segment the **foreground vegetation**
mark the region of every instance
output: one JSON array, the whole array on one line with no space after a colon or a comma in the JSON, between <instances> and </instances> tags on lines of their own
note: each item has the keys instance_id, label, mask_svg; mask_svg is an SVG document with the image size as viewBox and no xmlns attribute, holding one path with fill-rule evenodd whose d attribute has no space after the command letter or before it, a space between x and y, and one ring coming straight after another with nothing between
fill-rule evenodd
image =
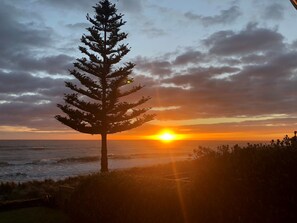
<instances>
[{"instance_id":1,"label":"foreground vegetation","mask_svg":"<svg viewBox=\"0 0 297 223\"><path fill-rule=\"evenodd\" d=\"M79 222L85 221L90 222L191 222L297 222L297 192L296 188L297 176L297 151L296 142L286 138L282 141L273 142L269 145L256 144L243 147L235 146L222 146L215 150L200 148L194 152L194 161L155 168L145 169L136 169L128 171L94 176L84 181L73 194L71 201L66 209L71 216Z\"/></svg>"},{"instance_id":2,"label":"foreground vegetation","mask_svg":"<svg viewBox=\"0 0 297 223\"><path fill-rule=\"evenodd\" d=\"M68 217L62 212L57 210L52 209L43 207L35 207L33 208L27 208L16 210L9 211L5 212L0 212L0 222L3 223L68 223L70 222Z\"/></svg>"},{"instance_id":3,"label":"foreground vegetation","mask_svg":"<svg viewBox=\"0 0 297 223\"><path fill-rule=\"evenodd\" d=\"M106 174L100 174L64 181L75 188L65 202L58 206L69 215L74 222L109 222L144 222L177 223L185 222L189 223L196 222L206 223L211 222L270 222L297 222L297 192L296 188L297 176L297 146L296 139L286 137L281 141L274 141L268 145L258 144L241 147L237 145L232 147L228 146L221 146L216 150L205 148L198 148L194 152L192 161L183 162L146 168L135 168L123 171L118 171Z\"/></svg>"}]
</instances>

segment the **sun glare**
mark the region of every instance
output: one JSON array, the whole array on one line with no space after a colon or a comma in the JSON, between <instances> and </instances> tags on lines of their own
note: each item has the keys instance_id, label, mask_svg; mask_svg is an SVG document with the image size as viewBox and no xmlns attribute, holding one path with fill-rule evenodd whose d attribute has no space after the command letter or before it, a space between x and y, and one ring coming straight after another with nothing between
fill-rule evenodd
<instances>
[{"instance_id":1,"label":"sun glare","mask_svg":"<svg viewBox=\"0 0 297 223\"><path fill-rule=\"evenodd\" d=\"M158 140L162 142L170 142L180 140L182 140L186 138L184 135L180 134L178 134L169 129L163 129L163 130L158 133L158 134L147 136L146 139L154 140Z\"/></svg>"},{"instance_id":2,"label":"sun glare","mask_svg":"<svg viewBox=\"0 0 297 223\"><path fill-rule=\"evenodd\" d=\"M166 131L163 131L159 134L155 136L155 139L157 139L164 142L170 142L178 139L178 136L173 132L169 130L164 130Z\"/></svg>"},{"instance_id":3,"label":"sun glare","mask_svg":"<svg viewBox=\"0 0 297 223\"><path fill-rule=\"evenodd\" d=\"M159 136L160 140L167 141L171 141L175 139L175 137L172 133L168 132L164 132L166 133L163 133Z\"/></svg>"}]
</instances>

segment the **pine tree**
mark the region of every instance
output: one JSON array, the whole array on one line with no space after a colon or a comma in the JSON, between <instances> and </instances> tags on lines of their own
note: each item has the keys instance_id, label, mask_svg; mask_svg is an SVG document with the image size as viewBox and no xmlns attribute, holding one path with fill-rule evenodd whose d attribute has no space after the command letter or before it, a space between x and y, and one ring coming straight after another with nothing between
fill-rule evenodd
<instances>
[{"instance_id":1,"label":"pine tree","mask_svg":"<svg viewBox=\"0 0 297 223\"><path fill-rule=\"evenodd\" d=\"M85 45L78 48L86 57L78 59L74 64L74 69L68 71L81 83L77 85L71 82L65 82L66 87L72 90L72 94L65 94L64 101L64 105L59 104L57 105L67 116L56 115L56 119L62 123L80 132L90 134L101 134L101 172L108 172L107 141L107 135L135 128L153 119L155 115L149 114L144 114L150 109L146 108L135 108L149 100L151 97L143 97L139 100L135 102L125 102L122 98L138 91L144 87L142 85L134 86L126 86L132 84L133 80L130 76L133 68L136 65L130 62L119 64L122 59L130 50L127 44L120 43L127 38L127 33L120 31L120 27L126 23L122 20L123 14L118 14L115 5L111 4L109 0L102 0L92 8L95 8L95 15L92 19L88 14L86 19L91 23L91 27L87 28L88 35L82 35L81 42Z\"/></svg>"}]
</instances>

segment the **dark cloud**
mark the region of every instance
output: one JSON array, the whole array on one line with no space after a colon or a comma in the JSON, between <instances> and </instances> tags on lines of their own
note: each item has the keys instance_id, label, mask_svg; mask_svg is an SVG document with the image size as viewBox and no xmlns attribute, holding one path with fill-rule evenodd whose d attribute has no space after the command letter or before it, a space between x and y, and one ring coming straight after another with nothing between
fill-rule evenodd
<instances>
[{"instance_id":1,"label":"dark cloud","mask_svg":"<svg viewBox=\"0 0 297 223\"><path fill-rule=\"evenodd\" d=\"M34 93L38 93L39 90L52 88L53 87L61 85L62 82L63 84L63 79L54 79L47 77L42 78L37 76L33 76L32 74L24 72L20 72L14 73L10 72L8 73L2 72L0 71L1 82L0 83L0 93L13 94L20 94L28 92Z\"/></svg>"},{"instance_id":2,"label":"dark cloud","mask_svg":"<svg viewBox=\"0 0 297 223\"><path fill-rule=\"evenodd\" d=\"M63 79L42 78L37 76L34 76L29 73L21 72L23 73L8 73L0 72L0 76L1 80L0 85L0 121L1 125L16 126L14 125L25 126L32 128L38 128L38 129L51 126L52 128L57 127L57 124L51 121L58 110L55 105L61 100L61 97L65 91L64 83Z\"/></svg>"},{"instance_id":3,"label":"dark cloud","mask_svg":"<svg viewBox=\"0 0 297 223\"><path fill-rule=\"evenodd\" d=\"M136 22L135 20L135 24L137 24L140 26L139 31L142 33L140 34L145 34L147 37L152 38L160 38L158 37L163 36L167 35L166 31L161 27L157 27L153 21L143 15L141 15L140 14L141 18L140 20L139 16L140 15L135 16L138 18ZM140 23L140 24L137 23L141 22Z\"/></svg>"},{"instance_id":4,"label":"dark cloud","mask_svg":"<svg viewBox=\"0 0 297 223\"><path fill-rule=\"evenodd\" d=\"M81 10L81 9L85 10L88 9L88 10L97 3L98 3L98 0L83 0L85 1L77 0L38 0L36 1L40 4L46 4L53 7L56 7L70 10L74 8L77 9Z\"/></svg>"},{"instance_id":5,"label":"dark cloud","mask_svg":"<svg viewBox=\"0 0 297 223\"><path fill-rule=\"evenodd\" d=\"M219 24L227 24L235 21L241 14L240 10L238 6L232 6L228 9L222 10L221 9L220 14L213 16L204 16L195 14L191 12L189 12L185 13L185 17L190 20L196 20L200 22L205 26L207 26Z\"/></svg>"},{"instance_id":6,"label":"dark cloud","mask_svg":"<svg viewBox=\"0 0 297 223\"><path fill-rule=\"evenodd\" d=\"M9 5L2 3L0 9L0 25L1 29L0 36L0 43L1 47L0 56L0 66L2 61L9 61L9 55L15 55L20 52L24 52L29 49L32 50L36 49L40 47L49 47L53 43L51 37L53 33L52 29L45 27L41 28L39 27L35 27L32 23L24 24L18 21L17 17L19 10Z\"/></svg>"},{"instance_id":7,"label":"dark cloud","mask_svg":"<svg viewBox=\"0 0 297 223\"><path fill-rule=\"evenodd\" d=\"M87 12L93 11L92 8L94 6L100 1L96 0L83 0L85 1L79 0L38 0L36 1L40 4L46 4L53 7L57 8L63 8L63 10L67 9L69 10L74 9L79 10L83 10ZM143 0L119 0L121 1L114 0L113 3L116 4L119 9L120 12L137 13L141 12L143 8Z\"/></svg>"},{"instance_id":8,"label":"dark cloud","mask_svg":"<svg viewBox=\"0 0 297 223\"><path fill-rule=\"evenodd\" d=\"M220 62L220 63L225 64L232 66L240 65L242 62L243 61L238 58L231 58L233 57L229 58L230 57L226 58L222 58L220 57L216 59Z\"/></svg>"},{"instance_id":9,"label":"dark cloud","mask_svg":"<svg viewBox=\"0 0 297 223\"><path fill-rule=\"evenodd\" d=\"M252 54L245 56L241 57L241 62L245 64L252 64L265 63L267 60L267 56L262 54Z\"/></svg>"},{"instance_id":10,"label":"dark cloud","mask_svg":"<svg viewBox=\"0 0 297 223\"><path fill-rule=\"evenodd\" d=\"M177 109L162 111L156 111L158 119L192 119L206 117L219 117L256 116L278 114L296 115L297 103L297 78L296 74L297 66L297 52L283 42L283 37L278 31L260 27L250 24L240 32L226 31L218 32L210 36L205 42L210 50L211 56L191 48L177 54L171 54L168 58L148 59L139 60L141 65L137 68L155 77L158 69L166 69L165 75L154 81L145 80L148 87L144 90L144 94L152 95L151 105L159 107L177 106ZM227 66L221 66L224 61ZM207 66L208 62L214 66ZM223 60L219 55L224 55Z\"/></svg>"},{"instance_id":11,"label":"dark cloud","mask_svg":"<svg viewBox=\"0 0 297 223\"><path fill-rule=\"evenodd\" d=\"M54 43L53 38L56 36L54 31L50 28L42 26L37 26L33 23L23 23L18 17L19 10L12 6L2 3L0 9L0 25L1 29L0 36L0 43L1 47L0 56L0 69L25 72L24 71L32 72L41 71L51 74L62 74L69 68L74 60L74 58L63 54L57 55L50 55L44 56L43 53L53 48Z\"/></svg>"},{"instance_id":12,"label":"dark cloud","mask_svg":"<svg viewBox=\"0 0 297 223\"><path fill-rule=\"evenodd\" d=\"M58 112L55 105L61 98L65 89L63 79L57 78L56 74L64 74L74 61L74 58L63 54L53 55L49 53L57 42L52 40L56 37L54 30L39 23L34 22L35 17L28 14L24 11L5 2L0 2L0 47L1 45L0 55L0 125L23 126L38 128L52 126L56 125L52 122L54 114ZM48 77L41 77L40 73L48 76L52 75L55 79Z\"/></svg>"},{"instance_id":13,"label":"dark cloud","mask_svg":"<svg viewBox=\"0 0 297 223\"><path fill-rule=\"evenodd\" d=\"M253 23L249 23L245 29L237 33L230 31L220 31L213 34L211 36L204 40L205 44L210 47L210 53L221 55L242 55L257 52L263 52L272 51L279 52L284 46L283 40L284 38L281 34L274 30L266 28L259 28L257 24Z\"/></svg>"},{"instance_id":14,"label":"dark cloud","mask_svg":"<svg viewBox=\"0 0 297 223\"><path fill-rule=\"evenodd\" d=\"M66 27L72 29L77 29L82 30L87 28L91 26L91 25L90 23L80 22L81 23L67 24Z\"/></svg>"},{"instance_id":15,"label":"dark cloud","mask_svg":"<svg viewBox=\"0 0 297 223\"><path fill-rule=\"evenodd\" d=\"M162 76L172 74L171 63L168 61L163 60L161 59L151 60L147 58L142 57L138 57L132 62L136 63L136 69L146 72L149 72L151 75L156 76Z\"/></svg>"},{"instance_id":16,"label":"dark cloud","mask_svg":"<svg viewBox=\"0 0 297 223\"><path fill-rule=\"evenodd\" d=\"M54 102L38 103L30 103L17 102L11 103L1 104L0 121L1 125L8 126L25 126L29 128L44 129L55 129L60 128L58 124L54 119L54 114L57 114L59 112L57 107L56 107Z\"/></svg>"},{"instance_id":17,"label":"dark cloud","mask_svg":"<svg viewBox=\"0 0 297 223\"><path fill-rule=\"evenodd\" d=\"M297 40L295 40L291 45L292 48L297 49Z\"/></svg>"},{"instance_id":18,"label":"dark cloud","mask_svg":"<svg viewBox=\"0 0 297 223\"><path fill-rule=\"evenodd\" d=\"M144 33L149 37L152 38L157 38L161 36L165 36L167 33L163 30L159 28L153 27L146 27L148 28L143 28L142 31Z\"/></svg>"},{"instance_id":19,"label":"dark cloud","mask_svg":"<svg viewBox=\"0 0 297 223\"><path fill-rule=\"evenodd\" d=\"M204 81L211 81L215 82L218 80L210 80L216 76L223 74L228 74L237 72L241 69L234 67L225 66L223 67L199 67L195 68L195 67L188 68L186 73L185 74L166 79L162 82L167 83L173 83L177 85L182 85L187 84L191 85L195 87Z\"/></svg>"},{"instance_id":20,"label":"dark cloud","mask_svg":"<svg viewBox=\"0 0 297 223\"><path fill-rule=\"evenodd\" d=\"M263 18L266 19L275 20L279 20L283 19L284 15L284 10L285 10L284 6L278 3L272 3L274 4L269 4L264 10Z\"/></svg>"},{"instance_id":21,"label":"dark cloud","mask_svg":"<svg viewBox=\"0 0 297 223\"><path fill-rule=\"evenodd\" d=\"M36 58L26 57L25 55L21 56L15 65L17 65L19 69L32 72L37 71L44 71L49 74L64 74L68 73L68 69L69 69L74 66L72 65L76 58L65 55L61 54L62 55L49 56L40 58Z\"/></svg>"},{"instance_id":22,"label":"dark cloud","mask_svg":"<svg viewBox=\"0 0 297 223\"><path fill-rule=\"evenodd\" d=\"M173 63L175 65L185 65L191 63L197 63L197 61L201 62L202 61L205 59L205 55L199 51L190 50L186 52L185 52L180 55L177 56Z\"/></svg>"},{"instance_id":23,"label":"dark cloud","mask_svg":"<svg viewBox=\"0 0 297 223\"><path fill-rule=\"evenodd\" d=\"M140 13L143 9L143 0L121 0L116 3L119 5L119 9L125 11L125 12L136 13Z\"/></svg>"},{"instance_id":24,"label":"dark cloud","mask_svg":"<svg viewBox=\"0 0 297 223\"><path fill-rule=\"evenodd\" d=\"M220 70L216 68L207 70L203 69L189 69L187 73L183 75L164 80L167 83L172 83L176 85L184 85L189 84L193 88L186 90L180 90L172 91L167 98L164 93L160 93L164 105L173 98L176 106L182 106L181 111L186 111L186 117L181 117L179 114L174 116L174 112L167 112L167 118L183 118L189 117L193 118L198 117L231 117L243 115L251 116L255 116L263 114L296 114L297 102L296 98L297 90L297 78L292 78L292 75L297 67L296 60L296 53L290 53L281 55L277 58L267 62L265 65L254 65L243 67L242 70L228 78L222 79L212 79L214 73L236 72L237 71L226 67Z\"/></svg>"}]
</instances>

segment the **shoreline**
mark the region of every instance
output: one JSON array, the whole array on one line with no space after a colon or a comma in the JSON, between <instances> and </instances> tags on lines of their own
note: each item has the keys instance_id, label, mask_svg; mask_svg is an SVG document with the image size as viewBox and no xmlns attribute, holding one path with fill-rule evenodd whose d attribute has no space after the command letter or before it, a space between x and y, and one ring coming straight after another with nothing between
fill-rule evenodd
<instances>
[{"instance_id":1,"label":"shoreline","mask_svg":"<svg viewBox=\"0 0 297 223\"><path fill-rule=\"evenodd\" d=\"M60 180L71 177L97 172L100 167L100 151L98 143L94 141L41 141L18 141L0 142L0 151L4 156L0 158L0 182L27 182L33 180L41 181L47 179ZM164 143L152 140L148 141L130 141L111 141L109 151L109 168L112 170L123 169L140 166L149 166L161 163L169 163L173 156L175 160L187 159L192 155L194 150L200 146L215 148L220 145L225 144L233 145L240 142L234 141L179 141L171 143ZM244 145L248 143L242 141L241 144Z\"/></svg>"},{"instance_id":2,"label":"shoreline","mask_svg":"<svg viewBox=\"0 0 297 223\"><path fill-rule=\"evenodd\" d=\"M2 192L0 195L0 202L3 201L26 199L39 198L45 196L45 195L59 192L60 187L71 187L75 188L83 182L89 179L95 178L104 175L98 170L97 172L81 175L67 177L63 179L56 180L50 179L38 180L34 180L23 182L16 182L12 181L0 182L0 191ZM193 162L190 160L180 160L180 161L158 164L147 166L141 166L119 169L110 170L107 174L128 174L144 176L150 176L161 177L168 175L172 175L175 173L171 166L179 166L181 169L181 166L186 166Z\"/></svg>"},{"instance_id":3,"label":"shoreline","mask_svg":"<svg viewBox=\"0 0 297 223\"><path fill-rule=\"evenodd\" d=\"M123 163L126 163L126 165L122 164L122 165L115 166L117 165L111 165L110 172L127 170L135 168L149 168L158 165L166 165L177 162L190 161L191 159L190 153L189 154L181 156L182 155L170 157L163 156L159 158L153 158L147 157L149 158L133 159L125 159L119 160ZM97 162L87 163L78 163L78 165L84 165L89 166L89 170L82 171L84 172L70 175L66 175L58 177L59 176L49 176L48 178L42 177L39 179L30 179L31 178L35 178L31 176L28 180L27 178L26 180L26 176L22 179L10 180L0 180L0 184L3 183L11 183L9 182L18 183L24 183L34 181L40 182L44 181L48 181L51 180L56 182L58 181L62 181L69 178L76 178L82 176L86 176L90 175L97 174L100 172L100 162L95 161ZM16 174L16 178L18 177L18 173L14 173ZM45 166L42 167L50 168L51 167ZM21 176L24 174L20 173L19 175ZM71 169L71 166L67 167Z\"/></svg>"}]
</instances>

